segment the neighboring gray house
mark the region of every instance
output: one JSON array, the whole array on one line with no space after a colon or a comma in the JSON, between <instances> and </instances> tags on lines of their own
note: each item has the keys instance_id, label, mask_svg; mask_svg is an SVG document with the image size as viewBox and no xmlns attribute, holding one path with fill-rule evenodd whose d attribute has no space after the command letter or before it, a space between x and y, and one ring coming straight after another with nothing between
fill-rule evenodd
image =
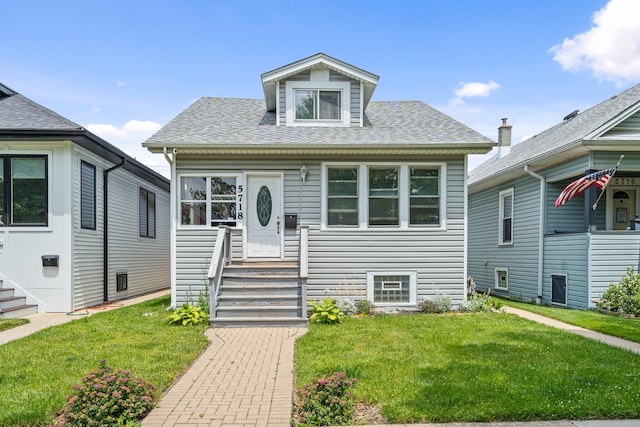
<instances>
[{"instance_id":1,"label":"neighboring gray house","mask_svg":"<svg viewBox=\"0 0 640 427\"><path fill-rule=\"evenodd\" d=\"M469 248L468 271L480 289L490 288L494 294L584 309L592 307L611 282L617 283L630 265L637 270L640 259L640 233L635 231L634 219L640 212L640 84L620 93L583 112L573 112L553 127L509 149L511 126L505 123L499 127L499 154L472 171L469 178ZM584 194L556 208L555 200L568 184L584 176L587 171L598 171L614 167L622 154L624 158L594 211L593 207L600 192L594 185Z\"/></svg>"},{"instance_id":2,"label":"neighboring gray house","mask_svg":"<svg viewBox=\"0 0 640 427\"><path fill-rule=\"evenodd\" d=\"M18 317L38 310L42 312L67 312L168 287L170 283L169 181L125 154L120 150L67 119L0 84L0 317Z\"/></svg>"},{"instance_id":3,"label":"neighboring gray house","mask_svg":"<svg viewBox=\"0 0 640 427\"><path fill-rule=\"evenodd\" d=\"M380 77L321 53L262 74L265 99L200 98L144 143L154 153L164 152L172 169L172 302L175 306L198 296L209 279L213 281L212 324L235 325L239 322L264 321L301 323L306 320L305 301L329 297L371 300L378 307L414 307L419 300L441 293L450 295L455 305L465 299L466 221L466 174L468 154L489 152L494 142L420 101L380 102L370 101ZM286 280L289 291L278 288L281 298L271 286L282 285ZM259 278L270 283L258 285Z\"/></svg>"}]
</instances>

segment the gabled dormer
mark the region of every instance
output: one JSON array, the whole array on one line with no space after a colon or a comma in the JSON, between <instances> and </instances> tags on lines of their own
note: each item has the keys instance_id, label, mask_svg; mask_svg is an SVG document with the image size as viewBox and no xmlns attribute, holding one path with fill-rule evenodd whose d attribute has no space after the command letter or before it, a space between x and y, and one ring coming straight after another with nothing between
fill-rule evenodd
<instances>
[{"instance_id":1,"label":"gabled dormer","mask_svg":"<svg viewBox=\"0 0 640 427\"><path fill-rule=\"evenodd\" d=\"M364 122L364 112L379 80L378 76L319 52L312 56L262 74L262 80L267 110L276 113L276 126L320 126L343 127L362 127Z\"/></svg>"}]
</instances>

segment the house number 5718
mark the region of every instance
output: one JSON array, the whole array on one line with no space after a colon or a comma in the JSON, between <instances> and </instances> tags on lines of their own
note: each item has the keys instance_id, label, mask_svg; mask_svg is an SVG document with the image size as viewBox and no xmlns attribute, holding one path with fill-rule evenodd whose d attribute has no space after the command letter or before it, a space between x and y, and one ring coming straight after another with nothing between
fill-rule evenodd
<instances>
[{"instance_id":1,"label":"house number 5718","mask_svg":"<svg viewBox=\"0 0 640 427\"><path fill-rule=\"evenodd\" d=\"M238 221L243 219L243 203L242 205L243 199L243 185L238 185L237 190L237 201L238 205L237 210L237 217Z\"/></svg>"}]
</instances>

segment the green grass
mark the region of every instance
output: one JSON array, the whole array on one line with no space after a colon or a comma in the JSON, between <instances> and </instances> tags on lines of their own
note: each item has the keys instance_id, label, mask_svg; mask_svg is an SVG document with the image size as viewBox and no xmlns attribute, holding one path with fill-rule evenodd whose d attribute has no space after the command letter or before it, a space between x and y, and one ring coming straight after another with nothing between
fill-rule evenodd
<instances>
[{"instance_id":1,"label":"green grass","mask_svg":"<svg viewBox=\"0 0 640 427\"><path fill-rule=\"evenodd\" d=\"M134 375L149 380L161 393L196 358L207 345L207 340L203 333L205 326L191 327L169 326L165 324L169 296L131 306L96 314L61 325L45 329L27 337L0 346L0 426L38 426L50 423L58 410L64 405L73 385L78 383L89 372L98 367L101 359L106 359L108 364L117 369L129 370Z\"/></svg>"},{"instance_id":2,"label":"green grass","mask_svg":"<svg viewBox=\"0 0 640 427\"><path fill-rule=\"evenodd\" d=\"M297 340L295 353L296 381L299 388L313 376L342 371L358 380L353 391L359 399L380 406L383 415L393 423L584 419L640 418L640 356L579 336L542 325L505 313L484 313L463 315L417 315L349 318L341 325L311 325L308 333Z\"/></svg>"},{"instance_id":3,"label":"green grass","mask_svg":"<svg viewBox=\"0 0 640 427\"><path fill-rule=\"evenodd\" d=\"M0 332L6 330L29 323L29 319L24 319L18 318L20 319L0 319Z\"/></svg>"},{"instance_id":4,"label":"green grass","mask_svg":"<svg viewBox=\"0 0 640 427\"><path fill-rule=\"evenodd\" d=\"M625 318L601 313L589 310L577 310L564 308L545 306L541 306L501 299L508 306L525 310L584 328L625 339L640 343L640 319Z\"/></svg>"}]
</instances>

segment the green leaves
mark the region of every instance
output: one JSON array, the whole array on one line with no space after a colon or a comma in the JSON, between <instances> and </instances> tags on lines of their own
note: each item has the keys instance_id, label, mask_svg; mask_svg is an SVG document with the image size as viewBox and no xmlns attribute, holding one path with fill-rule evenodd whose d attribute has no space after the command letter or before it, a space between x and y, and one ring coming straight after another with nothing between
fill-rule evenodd
<instances>
[{"instance_id":1,"label":"green leaves","mask_svg":"<svg viewBox=\"0 0 640 427\"><path fill-rule=\"evenodd\" d=\"M313 313L310 317L310 321L318 323L331 324L342 323L344 317L344 313L340 311L335 300L330 298L326 298L320 302L309 301L309 305L313 308Z\"/></svg>"},{"instance_id":2,"label":"green leaves","mask_svg":"<svg viewBox=\"0 0 640 427\"><path fill-rule=\"evenodd\" d=\"M203 307L190 305L186 303L168 316L167 321L168 325L180 325L184 326L193 325L197 325L208 321L208 313Z\"/></svg>"}]
</instances>

